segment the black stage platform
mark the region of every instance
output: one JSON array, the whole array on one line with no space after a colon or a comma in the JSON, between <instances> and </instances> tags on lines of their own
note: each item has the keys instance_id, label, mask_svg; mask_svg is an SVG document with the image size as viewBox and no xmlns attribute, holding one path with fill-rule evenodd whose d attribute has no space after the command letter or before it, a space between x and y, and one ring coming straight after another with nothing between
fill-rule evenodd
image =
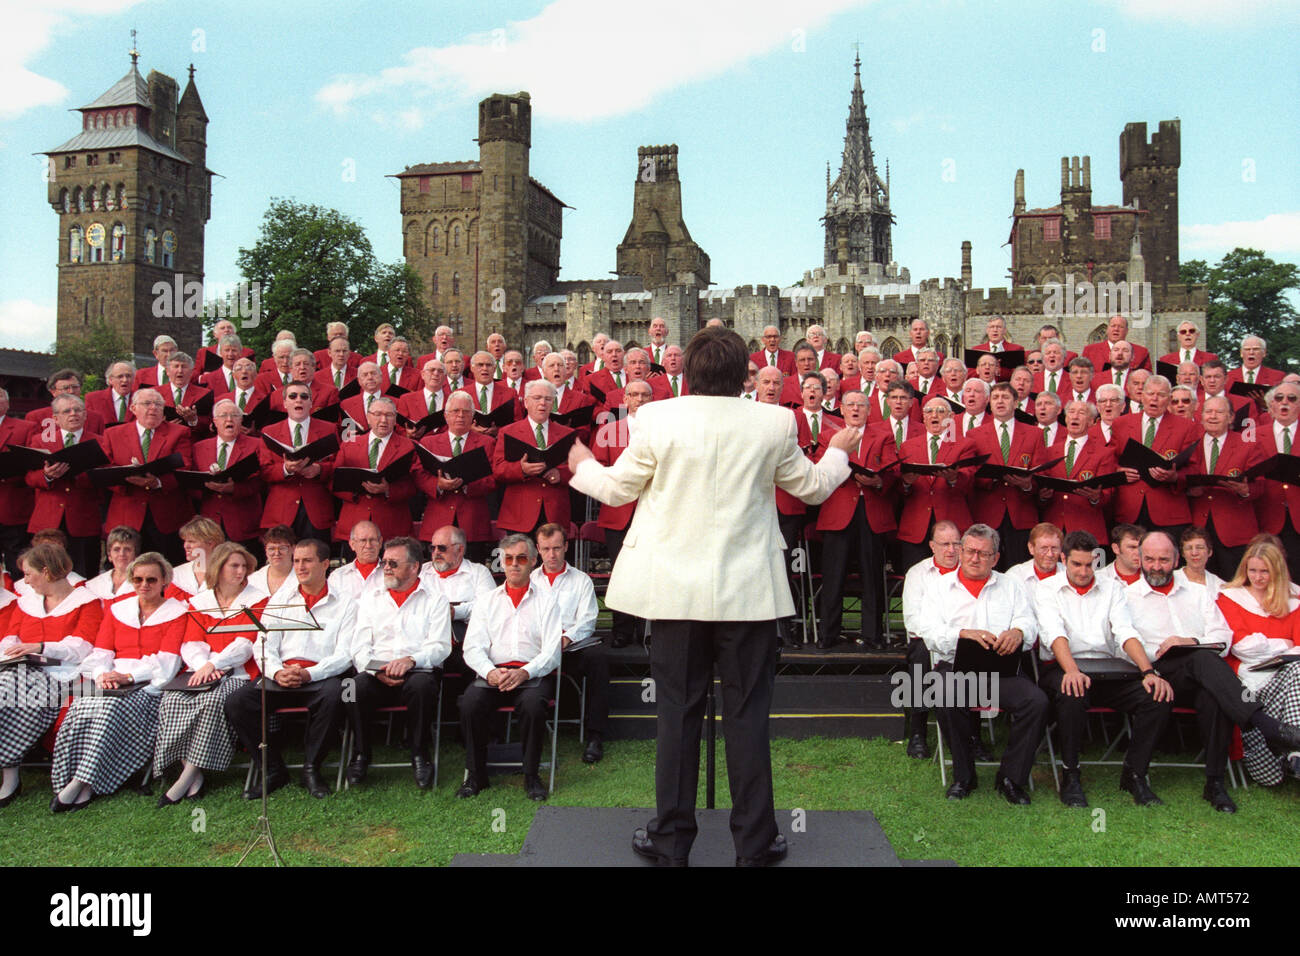
<instances>
[{"instance_id":1,"label":"black stage platform","mask_svg":"<svg viewBox=\"0 0 1300 956\"><path fill-rule=\"evenodd\" d=\"M563 807L546 806L539 809L519 854L457 854L451 866L513 866L517 867L576 866L626 867L651 865L634 854L630 846L633 831L654 815L650 809ZM948 861L900 861L873 815L866 811L777 811L777 821L791 848L781 867L860 866L884 867L954 865ZM690 858L692 866L734 866L735 852L728 824L729 810L697 810L700 831Z\"/></svg>"}]
</instances>

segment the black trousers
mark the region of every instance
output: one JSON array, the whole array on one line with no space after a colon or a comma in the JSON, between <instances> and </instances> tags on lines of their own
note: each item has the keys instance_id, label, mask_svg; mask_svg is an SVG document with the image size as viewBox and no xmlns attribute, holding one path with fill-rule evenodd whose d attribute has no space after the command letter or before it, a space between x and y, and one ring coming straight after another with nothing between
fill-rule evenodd
<instances>
[{"instance_id":1,"label":"black trousers","mask_svg":"<svg viewBox=\"0 0 1300 956\"><path fill-rule=\"evenodd\" d=\"M607 730L609 710L609 686L610 674L607 651L603 643L596 643L577 650L565 652L563 658L563 673L576 678L586 678L586 708L584 724L586 735L602 739Z\"/></svg>"},{"instance_id":2,"label":"black trousers","mask_svg":"<svg viewBox=\"0 0 1300 956\"><path fill-rule=\"evenodd\" d=\"M1026 785L1046 723L1048 704L1046 695L1028 678L1018 676L999 679L996 685L998 706L1012 717L1009 738L998 772L1020 786ZM968 707L942 707L936 712L941 729L952 753L954 779L968 783L976 779ZM933 669L945 674L952 672L951 662L939 661Z\"/></svg>"},{"instance_id":3,"label":"black trousers","mask_svg":"<svg viewBox=\"0 0 1300 956\"><path fill-rule=\"evenodd\" d=\"M17 578L22 576L18 563L18 555L27 548L30 542L30 537L25 524L16 524L12 525L0 525L0 557L3 557L4 567L12 577ZM5 489L0 486L0 494Z\"/></svg>"},{"instance_id":4,"label":"black trousers","mask_svg":"<svg viewBox=\"0 0 1300 956\"><path fill-rule=\"evenodd\" d=\"M184 562L184 555L183 546L179 533L165 534L159 530L150 511L146 508L145 516L142 526L139 530L142 542L141 547L141 553L152 551L160 553L174 566Z\"/></svg>"},{"instance_id":5,"label":"black trousers","mask_svg":"<svg viewBox=\"0 0 1300 956\"><path fill-rule=\"evenodd\" d=\"M884 596L883 570L884 564L884 538L872 531L866 517L863 499L859 497L853 516L843 531L822 531L822 586L819 598L820 633L823 639L838 640L841 632L844 587L851 560L856 558L860 576L861 622L861 637L864 642L878 643L880 639Z\"/></svg>"},{"instance_id":6,"label":"black trousers","mask_svg":"<svg viewBox=\"0 0 1300 956\"><path fill-rule=\"evenodd\" d=\"M1224 545L1220 539L1218 531L1214 526L1213 516L1208 516L1206 529L1213 550L1208 563L1208 569L1226 581L1231 581L1244 554L1246 545L1232 546Z\"/></svg>"},{"instance_id":7,"label":"black trousers","mask_svg":"<svg viewBox=\"0 0 1300 956\"><path fill-rule=\"evenodd\" d=\"M1261 702L1244 700L1244 686L1224 660L1209 650L1193 650L1168 659L1162 658L1154 663L1157 670L1171 685L1175 692L1175 706L1196 708L1196 720L1205 747L1206 777L1222 777L1225 771L1233 723L1244 728L1262 706Z\"/></svg>"},{"instance_id":8,"label":"black trousers","mask_svg":"<svg viewBox=\"0 0 1300 956\"><path fill-rule=\"evenodd\" d=\"M411 755L428 757L439 675L435 673L409 673L404 681L397 687L385 685L373 673L359 673L355 679L355 701L347 706L348 715L356 742L354 753L367 758L372 757L372 721L376 707L406 705Z\"/></svg>"},{"instance_id":9,"label":"black trousers","mask_svg":"<svg viewBox=\"0 0 1300 956\"><path fill-rule=\"evenodd\" d=\"M612 619L611 632L613 636L636 642L644 633L644 620L620 611L611 609ZM612 568L621 552L627 530L604 529L606 548L610 558Z\"/></svg>"},{"instance_id":10,"label":"black trousers","mask_svg":"<svg viewBox=\"0 0 1300 956\"><path fill-rule=\"evenodd\" d=\"M730 825L738 857L758 857L777 836L769 744L769 720L778 650L772 621L713 622L672 620L655 622L651 658L657 713L656 816L646 828L660 851L678 859L687 857L697 832L695 813L700 761L700 743L710 679L716 668L722 691L722 725L732 806Z\"/></svg>"},{"instance_id":11,"label":"black trousers","mask_svg":"<svg viewBox=\"0 0 1300 956\"><path fill-rule=\"evenodd\" d=\"M539 770L541 754L546 732L547 701L554 697L555 676L553 672L538 680L531 680L509 692L503 692L474 680L459 698L461 728L465 741L469 778L485 786L488 781L487 751L493 715L498 707L513 705L520 719L523 744L523 771L526 776L536 776Z\"/></svg>"},{"instance_id":12,"label":"black trousers","mask_svg":"<svg viewBox=\"0 0 1300 956\"><path fill-rule=\"evenodd\" d=\"M916 674L919 666L919 672L922 676L931 670L930 653L924 642L919 639L912 639L908 641L906 656L906 669L908 674ZM924 708L911 708L908 717L908 736L919 735L923 736L927 735L928 710Z\"/></svg>"},{"instance_id":13,"label":"black trousers","mask_svg":"<svg viewBox=\"0 0 1300 956\"><path fill-rule=\"evenodd\" d=\"M294 518L292 529L298 540L309 538L314 538L333 546L331 528L321 529L314 526L311 522L305 506L300 502L299 506Z\"/></svg>"},{"instance_id":14,"label":"black trousers","mask_svg":"<svg viewBox=\"0 0 1300 956\"><path fill-rule=\"evenodd\" d=\"M1019 529L1014 527L1008 513L1004 515L1003 519L997 530L1000 538L1000 554L997 570L1004 573L1011 567L1027 559L1029 539L1031 529Z\"/></svg>"},{"instance_id":15,"label":"black trousers","mask_svg":"<svg viewBox=\"0 0 1300 956\"><path fill-rule=\"evenodd\" d=\"M336 676L313 682L301 688L289 689L268 686L266 694L267 705L270 710L285 707L308 707L308 714L304 763L319 769L330 748L330 743L338 729L343 709L342 697L343 689L342 679ZM261 739L261 681L250 681L226 698L224 705L227 718L246 750L256 758ZM268 767L283 762L279 740L268 741Z\"/></svg>"},{"instance_id":16,"label":"black trousers","mask_svg":"<svg viewBox=\"0 0 1300 956\"><path fill-rule=\"evenodd\" d=\"M800 545L801 535L807 518L806 514L788 515L778 513L778 524L785 546L785 560L788 579L792 594L797 602L799 593L797 575L792 569L794 565L794 552ZM796 635L796 620L806 613L806 608L799 607L797 616L781 619L778 626L778 632L788 638L802 640L801 636ZM803 557L806 566L811 557L806 553Z\"/></svg>"},{"instance_id":17,"label":"black trousers","mask_svg":"<svg viewBox=\"0 0 1300 956\"><path fill-rule=\"evenodd\" d=\"M1146 776L1155 746L1172 713L1172 702L1157 702L1138 680L1094 680L1081 698L1062 693L1061 682L1064 672L1056 662L1048 662L1042 669L1039 684L1051 703L1056 716L1063 765L1068 770L1078 770L1088 708L1093 706L1108 707L1129 715L1132 732L1124 764L1138 775Z\"/></svg>"},{"instance_id":18,"label":"black trousers","mask_svg":"<svg viewBox=\"0 0 1300 956\"><path fill-rule=\"evenodd\" d=\"M1300 581L1300 534L1295 526L1291 515L1288 511L1279 533L1287 563L1288 570L1292 581Z\"/></svg>"},{"instance_id":19,"label":"black trousers","mask_svg":"<svg viewBox=\"0 0 1300 956\"><path fill-rule=\"evenodd\" d=\"M1170 535L1177 546L1183 532L1190 526L1186 524L1168 525L1160 525L1152 520L1146 502L1144 501L1134 522L1133 523L1147 530L1163 530Z\"/></svg>"}]
</instances>

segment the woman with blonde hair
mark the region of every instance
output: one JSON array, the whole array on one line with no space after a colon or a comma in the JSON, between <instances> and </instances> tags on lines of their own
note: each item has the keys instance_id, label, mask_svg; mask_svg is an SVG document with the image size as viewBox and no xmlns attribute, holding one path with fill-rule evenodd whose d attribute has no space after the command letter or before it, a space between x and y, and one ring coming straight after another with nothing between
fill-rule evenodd
<instances>
[{"instance_id":1,"label":"woman with blonde hair","mask_svg":"<svg viewBox=\"0 0 1300 956\"><path fill-rule=\"evenodd\" d=\"M1248 692L1263 705L1265 714L1287 724L1300 721L1300 660L1263 670L1252 669L1258 665L1294 651L1300 640L1300 598L1293 596L1284 553L1275 543L1261 537L1248 544L1235 576L1221 588L1217 602L1234 634L1229 661ZM1269 747L1260 731L1252 727L1242 731L1243 760L1250 777L1262 786L1273 786L1283 781L1286 770L1300 776L1300 752L1280 753Z\"/></svg>"},{"instance_id":2,"label":"woman with blonde hair","mask_svg":"<svg viewBox=\"0 0 1300 956\"><path fill-rule=\"evenodd\" d=\"M187 562L174 569L167 596L183 602L206 587L206 569L210 553L226 539L220 525L210 518L200 516L192 519L179 529Z\"/></svg>"},{"instance_id":3,"label":"woman with blonde hair","mask_svg":"<svg viewBox=\"0 0 1300 956\"><path fill-rule=\"evenodd\" d=\"M235 736L223 711L226 697L259 674L253 654L258 631L252 626L243 631L210 633L210 629L246 608L260 612L269 597L247 580L256 565L256 560L244 546L227 541L214 548L209 557L204 589L191 598L180 653L187 670L186 690L166 690L161 703L158 735L154 755L153 775L158 778L179 759L183 768L177 780L158 800L158 808L176 804L184 797L197 798L203 791L205 771L219 772L228 768L234 753Z\"/></svg>"}]
</instances>

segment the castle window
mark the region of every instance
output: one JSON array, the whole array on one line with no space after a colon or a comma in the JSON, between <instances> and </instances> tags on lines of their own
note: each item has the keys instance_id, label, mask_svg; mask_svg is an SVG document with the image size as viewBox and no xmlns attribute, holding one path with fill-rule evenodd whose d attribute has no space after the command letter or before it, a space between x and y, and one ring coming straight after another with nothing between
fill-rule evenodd
<instances>
[{"instance_id":1,"label":"castle window","mask_svg":"<svg viewBox=\"0 0 1300 956\"><path fill-rule=\"evenodd\" d=\"M452 279L452 296L458 296L460 292L460 277L458 272L454 272Z\"/></svg>"},{"instance_id":2,"label":"castle window","mask_svg":"<svg viewBox=\"0 0 1300 956\"><path fill-rule=\"evenodd\" d=\"M120 223L113 225L112 234L111 257L113 262L121 262L124 258L125 233L126 233L125 227Z\"/></svg>"},{"instance_id":3,"label":"castle window","mask_svg":"<svg viewBox=\"0 0 1300 956\"><path fill-rule=\"evenodd\" d=\"M66 155L65 158L64 169L76 168L76 155Z\"/></svg>"},{"instance_id":4,"label":"castle window","mask_svg":"<svg viewBox=\"0 0 1300 956\"><path fill-rule=\"evenodd\" d=\"M116 188L116 199L118 208L124 210L127 208L124 187L122 184L118 184Z\"/></svg>"},{"instance_id":5,"label":"castle window","mask_svg":"<svg viewBox=\"0 0 1300 956\"><path fill-rule=\"evenodd\" d=\"M99 194L93 187L86 190L88 191L90 202L91 211L98 211L101 207L101 202Z\"/></svg>"},{"instance_id":6,"label":"castle window","mask_svg":"<svg viewBox=\"0 0 1300 956\"><path fill-rule=\"evenodd\" d=\"M1093 216L1094 238L1101 240L1107 240L1111 238L1111 218L1108 216Z\"/></svg>"},{"instance_id":7,"label":"castle window","mask_svg":"<svg viewBox=\"0 0 1300 956\"><path fill-rule=\"evenodd\" d=\"M163 210L163 201L164 199L163 195L160 191L153 205L153 212L157 215L161 215Z\"/></svg>"},{"instance_id":8,"label":"castle window","mask_svg":"<svg viewBox=\"0 0 1300 956\"><path fill-rule=\"evenodd\" d=\"M119 164L121 160L121 152L110 152L108 155L108 164Z\"/></svg>"},{"instance_id":9,"label":"castle window","mask_svg":"<svg viewBox=\"0 0 1300 956\"><path fill-rule=\"evenodd\" d=\"M439 291L439 285L438 276L435 272L431 277L430 286L431 294L437 295Z\"/></svg>"},{"instance_id":10,"label":"castle window","mask_svg":"<svg viewBox=\"0 0 1300 956\"><path fill-rule=\"evenodd\" d=\"M462 173L460 178L461 180L461 192L467 192L472 191L473 187L473 174L469 173Z\"/></svg>"},{"instance_id":11,"label":"castle window","mask_svg":"<svg viewBox=\"0 0 1300 956\"><path fill-rule=\"evenodd\" d=\"M86 166L97 166L99 162L99 158L98 154L87 154L86 161Z\"/></svg>"},{"instance_id":12,"label":"castle window","mask_svg":"<svg viewBox=\"0 0 1300 956\"><path fill-rule=\"evenodd\" d=\"M461 231L460 225L453 226L452 239L453 237L452 247L458 249L460 248Z\"/></svg>"},{"instance_id":13,"label":"castle window","mask_svg":"<svg viewBox=\"0 0 1300 956\"><path fill-rule=\"evenodd\" d=\"M144 257L146 262L153 264L156 260L157 237L154 229L151 227L146 230L145 239L145 250Z\"/></svg>"},{"instance_id":14,"label":"castle window","mask_svg":"<svg viewBox=\"0 0 1300 956\"><path fill-rule=\"evenodd\" d=\"M431 177L427 176L420 176L418 182L418 191L423 194L430 192L431 182Z\"/></svg>"},{"instance_id":15,"label":"castle window","mask_svg":"<svg viewBox=\"0 0 1300 956\"><path fill-rule=\"evenodd\" d=\"M167 216L171 218L174 214L176 201L176 196L174 192L168 197L167 210Z\"/></svg>"},{"instance_id":16,"label":"castle window","mask_svg":"<svg viewBox=\"0 0 1300 956\"><path fill-rule=\"evenodd\" d=\"M437 251L441 245L442 237L440 228L436 223L430 226L429 235L429 241L427 249L427 254L431 255Z\"/></svg>"},{"instance_id":17,"label":"castle window","mask_svg":"<svg viewBox=\"0 0 1300 956\"><path fill-rule=\"evenodd\" d=\"M84 246L82 230L77 226L73 226L69 232L69 245L68 262L81 264L84 260Z\"/></svg>"},{"instance_id":18,"label":"castle window","mask_svg":"<svg viewBox=\"0 0 1300 956\"><path fill-rule=\"evenodd\" d=\"M1052 217L1043 220L1043 240L1049 242L1060 241L1060 217Z\"/></svg>"},{"instance_id":19,"label":"castle window","mask_svg":"<svg viewBox=\"0 0 1300 956\"><path fill-rule=\"evenodd\" d=\"M59 205L63 213L67 213L71 212L71 203L68 189L64 188L60 190L59 199Z\"/></svg>"},{"instance_id":20,"label":"castle window","mask_svg":"<svg viewBox=\"0 0 1300 956\"><path fill-rule=\"evenodd\" d=\"M114 208L114 196L109 187L106 185L102 187L102 201L106 210L112 211Z\"/></svg>"}]
</instances>

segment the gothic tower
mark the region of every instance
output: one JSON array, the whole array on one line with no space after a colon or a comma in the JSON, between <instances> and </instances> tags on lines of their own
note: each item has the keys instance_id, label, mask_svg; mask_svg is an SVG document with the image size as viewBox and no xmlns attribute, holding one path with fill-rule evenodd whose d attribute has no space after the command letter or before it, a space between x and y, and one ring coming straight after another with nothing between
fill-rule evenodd
<instances>
[{"instance_id":1,"label":"gothic tower","mask_svg":"<svg viewBox=\"0 0 1300 956\"><path fill-rule=\"evenodd\" d=\"M880 271L893 260L891 230L894 219L890 211L888 184L878 176L874 162L860 76L860 58L855 56L853 85L839 176L832 183L828 172L825 224L824 265L838 267L843 273L850 263L862 264L862 272ZM871 270L870 264L875 264L879 269Z\"/></svg>"},{"instance_id":2,"label":"gothic tower","mask_svg":"<svg viewBox=\"0 0 1300 956\"><path fill-rule=\"evenodd\" d=\"M480 102L478 129L481 172L479 218L478 222L480 293L476 318L479 328L465 330L475 342L485 340L488 328L501 332L511 344L523 342L523 307L529 296L527 281L529 260L528 201L530 192L529 155L531 140L531 109L529 93L521 92L514 95L494 94Z\"/></svg>"},{"instance_id":3,"label":"gothic tower","mask_svg":"<svg viewBox=\"0 0 1300 956\"><path fill-rule=\"evenodd\" d=\"M183 316L183 302L173 295L176 285L204 279L204 226L210 215L211 172L205 166L207 118L191 75L184 97L178 101L176 80L153 70L146 81L137 70L138 53L132 49L130 71L94 102L82 108L82 132L49 152L48 200L59 218L57 334L60 340L84 333L91 323L102 319L124 336L138 357L149 358L155 334L168 333L191 354L200 342L201 318ZM157 308L156 283L163 283L171 290Z\"/></svg>"},{"instance_id":4,"label":"gothic tower","mask_svg":"<svg viewBox=\"0 0 1300 956\"><path fill-rule=\"evenodd\" d=\"M1126 206L1138 199L1144 238L1144 259L1148 281L1155 283L1178 282L1179 253L1178 232L1178 171L1180 164L1180 120L1160 121L1158 131L1147 141L1147 123L1128 123L1120 136L1120 172L1123 189L1122 198Z\"/></svg>"},{"instance_id":5,"label":"gothic tower","mask_svg":"<svg viewBox=\"0 0 1300 956\"><path fill-rule=\"evenodd\" d=\"M640 276L646 290L678 284L708 287L710 279L710 261L708 256L692 239L683 219L681 189L678 168L678 146L674 145L638 147L637 177L634 186L634 204L632 220L616 252L616 273L620 276Z\"/></svg>"}]
</instances>

